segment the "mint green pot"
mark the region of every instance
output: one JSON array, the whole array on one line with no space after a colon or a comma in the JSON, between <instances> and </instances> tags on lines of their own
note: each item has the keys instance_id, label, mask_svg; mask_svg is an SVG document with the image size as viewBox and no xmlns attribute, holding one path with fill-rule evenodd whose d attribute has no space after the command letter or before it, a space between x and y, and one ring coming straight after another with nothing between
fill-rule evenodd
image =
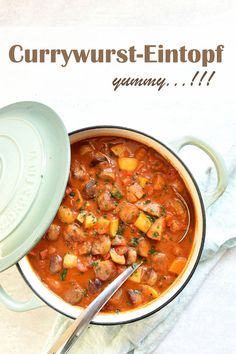
<instances>
[{"instance_id":1,"label":"mint green pot","mask_svg":"<svg viewBox=\"0 0 236 354\"><path fill-rule=\"evenodd\" d=\"M36 102L22 102L3 108L0 112L0 188L1 186L1 174L3 170L1 166L1 141L2 133L1 118L10 115L12 118L12 111L21 116L33 115L37 133L40 137L41 143L45 145L40 151L44 157L38 167L38 172L43 169L44 182L40 181L42 185L38 182L36 172L33 202L27 204L28 208L23 220L19 216L19 226L23 222L27 237L20 232L21 228L15 227L15 236L5 238L10 254L2 255L0 243L0 269L4 270L9 266L18 262L18 267L22 275L35 294L29 301L19 302L11 298L4 289L0 286L0 301L11 310L22 312L38 308L46 304L68 317L75 318L80 314L81 310L80 306L73 306L65 302L45 286L36 275L31 267L25 254L36 244L45 232L56 213L64 194L69 173L70 159L70 144L83 139L105 135L122 137L136 140L153 148L172 163L179 172L185 183L193 199L196 218L196 226L193 249L184 272L180 275L171 287L156 300L140 308L117 314L100 313L95 318L93 323L102 325L128 323L145 317L163 308L181 292L192 276L198 264L204 244L205 232L205 209L211 206L222 194L227 186L227 171L223 160L217 151L200 139L190 136L183 137L167 145L150 136L132 129L113 126L100 126L81 129L69 134L69 140L63 124L57 114L47 107ZM217 173L217 185L214 191L206 195L202 195L191 173L177 154L185 145L195 145L206 153L214 163ZM7 198L11 201L12 196L10 193ZM11 135L13 127L7 132ZM2 210L0 208L0 219ZM40 119L41 124L37 123Z\"/></svg>"}]
</instances>

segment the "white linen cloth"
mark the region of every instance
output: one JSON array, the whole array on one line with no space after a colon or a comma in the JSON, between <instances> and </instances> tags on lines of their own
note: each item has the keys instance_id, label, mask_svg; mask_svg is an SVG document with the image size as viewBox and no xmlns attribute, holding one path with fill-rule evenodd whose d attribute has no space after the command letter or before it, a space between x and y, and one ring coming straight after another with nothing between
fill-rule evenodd
<instances>
[{"instance_id":1,"label":"white linen cloth","mask_svg":"<svg viewBox=\"0 0 236 354\"><path fill-rule=\"evenodd\" d=\"M236 145L234 145L225 157L229 175L229 184L224 194L207 212L207 225L206 240L201 260L192 278L185 288L178 297L167 306L152 316L131 324L115 326L101 326L91 325L86 332L68 353L75 354L148 354L152 353L158 346L162 340L175 324L183 309L192 298L204 280L207 275L219 260L227 249L236 245L236 220L235 216L236 204ZM57 339L65 330L70 325L71 321L62 315L58 315L44 348L42 354L46 353ZM210 186L214 184L215 176L211 168L206 170L205 178L201 181L201 187L204 191Z\"/></svg>"}]
</instances>

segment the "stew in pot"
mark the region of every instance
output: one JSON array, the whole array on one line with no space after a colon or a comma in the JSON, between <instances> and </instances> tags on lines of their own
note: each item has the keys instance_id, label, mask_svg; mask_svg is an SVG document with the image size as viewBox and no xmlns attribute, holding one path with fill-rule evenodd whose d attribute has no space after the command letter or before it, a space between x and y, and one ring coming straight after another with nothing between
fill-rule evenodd
<instances>
[{"instance_id":1,"label":"stew in pot","mask_svg":"<svg viewBox=\"0 0 236 354\"><path fill-rule=\"evenodd\" d=\"M75 143L71 146L71 165L70 176L64 198L54 220L41 240L27 256L34 270L45 284L68 303L85 307L118 275L127 267L142 260L143 264L115 294L104 307L104 311L118 312L136 308L155 299L174 282L185 266L192 247L194 232L194 213L192 201L185 185L178 172L170 163L154 150L136 141L114 137L99 137ZM187 229L186 237L181 238Z\"/></svg>"}]
</instances>

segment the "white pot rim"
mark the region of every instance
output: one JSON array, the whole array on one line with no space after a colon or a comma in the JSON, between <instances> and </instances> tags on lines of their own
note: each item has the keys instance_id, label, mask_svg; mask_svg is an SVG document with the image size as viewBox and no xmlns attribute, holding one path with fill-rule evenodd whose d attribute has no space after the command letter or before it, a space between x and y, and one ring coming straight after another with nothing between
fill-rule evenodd
<instances>
[{"instance_id":1,"label":"white pot rim","mask_svg":"<svg viewBox=\"0 0 236 354\"><path fill-rule=\"evenodd\" d=\"M149 145L170 161L173 166L178 170L184 180L193 201L195 212L195 217L196 221L194 243L187 265L184 271L168 289L157 299L139 308L125 312L115 313L99 313L91 323L99 325L117 325L129 323L143 319L151 315L160 310L176 298L189 282L195 271L200 259L205 241L206 221L205 211L202 197L198 186L194 178L188 168L180 158L170 147L159 140L147 134L134 129L124 127L109 125L101 125L83 128L69 133L71 143L91 137L110 135L124 137L145 143ZM58 312L70 318L75 319L81 313L81 308L77 306L73 306L67 303L49 289L41 281L31 267L27 257L24 257L17 265L19 271L28 285L37 296L46 304Z\"/></svg>"}]
</instances>

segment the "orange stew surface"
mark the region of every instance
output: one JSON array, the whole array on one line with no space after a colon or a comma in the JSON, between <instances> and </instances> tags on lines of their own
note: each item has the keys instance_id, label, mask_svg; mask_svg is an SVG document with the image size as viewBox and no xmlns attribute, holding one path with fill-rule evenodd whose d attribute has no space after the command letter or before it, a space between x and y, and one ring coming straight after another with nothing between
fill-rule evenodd
<instances>
[{"instance_id":1,"label":"orange stew surface","mask_svg":"<svg viewBox=\"0 0 236 354\"><path fill-rule=\"evenodd\" d=\"M154 150L136 141L114 137L99 137L75 143L71 147L71 170L67 188L60 207L51 225L41 240L28 255L31 265L42 281L54 292L70 304L86 307L112 280L129 266L142 260L143 264L116 293L105 306L103 311L110 312L124 311L138 307L155 299L174 282L185 266L192 247L195 221L192 200L179 174L171 164ZM184 200L190 211L190 227L185 239L180 240L188 225L189 218Z\"/></svg>"}]
</instances>

